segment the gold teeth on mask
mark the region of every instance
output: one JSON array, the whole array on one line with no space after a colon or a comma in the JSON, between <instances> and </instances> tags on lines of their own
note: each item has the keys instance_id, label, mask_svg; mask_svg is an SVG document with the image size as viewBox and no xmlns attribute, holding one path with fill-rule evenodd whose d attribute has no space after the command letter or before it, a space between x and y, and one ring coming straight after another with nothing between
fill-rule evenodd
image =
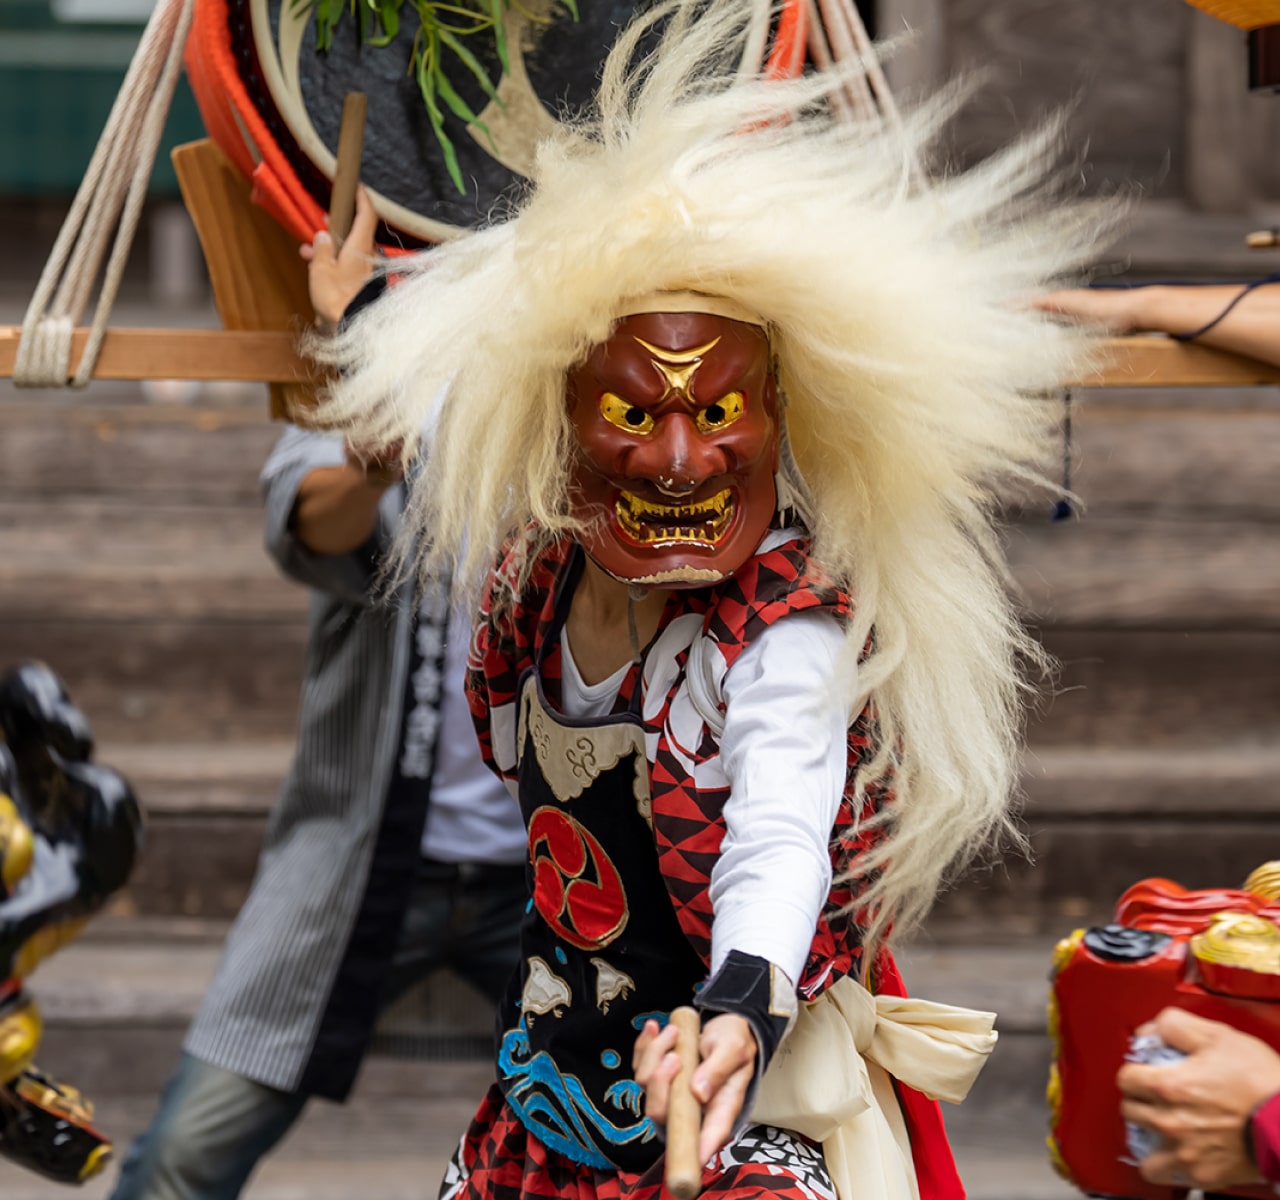
<instances>
[{"instance_id":1,"label":"gold teeth on mask","mask_svg":"<svg viewBox=\"0 0 1280 1200\"><path fill-rule=\"evenodd\" d=\"M694 503L670 505L647 501L626 491L621 492L615 506L616 515L622 529L634 540L644 545L656 545L671 542L713 546L721 540L732 521L735 509L730 488L726 488L707 500Z\"/></svg>"}]
</instances>

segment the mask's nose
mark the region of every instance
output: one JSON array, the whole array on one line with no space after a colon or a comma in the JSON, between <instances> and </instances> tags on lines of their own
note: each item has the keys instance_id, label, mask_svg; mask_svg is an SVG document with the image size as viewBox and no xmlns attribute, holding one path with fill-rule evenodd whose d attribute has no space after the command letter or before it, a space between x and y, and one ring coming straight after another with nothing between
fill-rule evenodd
<instances>
[{"instance_id":1,"label":"mask's nose","mask_svg":"<svg viewBox=\"0 0 1280 1200\"><path fill-rule=\"evenodd\" d=\"M628 464L629 474L651 480L663 494L677 499L693 495L707 480L726 472L727 462L724 452L698 432L691 416L684 412L671 412L660 418L652 435L632 453Z\"/></svg>"}]
</instances>

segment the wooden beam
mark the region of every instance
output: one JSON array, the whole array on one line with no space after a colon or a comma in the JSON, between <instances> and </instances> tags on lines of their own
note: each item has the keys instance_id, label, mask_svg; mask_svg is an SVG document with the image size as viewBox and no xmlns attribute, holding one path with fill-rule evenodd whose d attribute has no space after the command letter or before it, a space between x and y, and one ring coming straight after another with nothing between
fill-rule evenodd
<instances>
[{"instance_id":1,"label":"wooden beam","mask_svg":"<svg viewBox=\"0 0 1280 1200\"><path fill-rule=\"evenodd\" d=\"M253 381L271 383L315 382L321 375L317 367L297 353L297 334L279 331L255 331L118 328L108 330L93 378L109 380L188 379L210 381ZM0 378L12 377L21 330L19 326L0 326ZM71 371L81 356L89 330L80 327L72 334Z\"/></svg>"},{"instance_id":2,"label":"wooden beam","mask_svg":"<svg viewBox=\"0 0 1280 1200\"><path fill-rule=\"evenodd\" d=\"M1109 339L1104 345L1102 360L1097 370L1085 378L1071 382L1069 386L1098 388L1179 387L1233 387L1280 386L1280 367L1197 344L1179 342L1158 335Z\"/></svg>"},{"instance_id":3,"label":"wooden beam","mask_svg":"<svg viewBox=\"0 0 1280 1200\"><path fill-rule=\"evenodd\" d=\"M241 380L271 383L314 384L324 376L318 367L297 352L298 334L284 331L249 331L116 328L108 331L94 378L118 380L185 379L214 381ZM1066 382L1065 386L1094 388L1280 386L1280 368L1199 345L1179 343L1156 335L1107 340L1099 369L1083 378ZM17 326L0 326L0 378L12 376L20 330ZM73 337L72 368L78 360L88 331L78 328Z\"/></svg>"}]
</instances>

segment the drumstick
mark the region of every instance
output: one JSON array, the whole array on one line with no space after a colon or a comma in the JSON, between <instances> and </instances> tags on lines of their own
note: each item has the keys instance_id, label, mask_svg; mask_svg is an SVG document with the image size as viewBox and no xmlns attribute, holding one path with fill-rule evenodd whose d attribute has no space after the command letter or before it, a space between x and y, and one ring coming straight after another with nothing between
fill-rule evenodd
<instances>
[{"instance_id":1,"label":"drumstick","mask_svg":"<svg viewBox=\"0 0 1280 1200\"><path fill-rule=\"evenodd\" d=\"M681 1062L681 1069L671 1084L666 1130L665 1183L668 1191L678 1200L694 1200L700 1191L702 1172L698 1151L701 1129L701 1107L691 1090L691 1078L700 1060L699 1047L701 1020L697 1010L684 1005L672 1011L669 1018L679 1031L677 1049Z\"/></svg>"},{"instance_id":2,"label":"drumstick","mask_svg":"<svg viewBox=\"0 0 1280 1200\"><path fill-rule=\"evenodd\" d=\"M368 103L364 92L349 92L344 99L329 212L329 230L336 247L340 248L350 230L355 210L355 195L360 179L363 142Z\"/></svg>"}]
</instances>

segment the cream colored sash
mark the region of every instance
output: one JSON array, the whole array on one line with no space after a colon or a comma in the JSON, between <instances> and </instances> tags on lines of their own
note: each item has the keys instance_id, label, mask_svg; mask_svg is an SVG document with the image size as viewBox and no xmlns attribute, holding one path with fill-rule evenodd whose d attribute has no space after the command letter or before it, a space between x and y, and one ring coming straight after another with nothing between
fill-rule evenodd
<instances>
[{"instance_id":1,"label":"cream colored sash","mask_svg":"<svg viewBox=\"0 0 1280 1200\"><path fill-rule=\"evenodd\" d=\"M812 1003L802 1005L794 1028L781 1045L762 1081L752 1120L793 1130L822 1143L826 1163L840 1200L920 1200L908 1135L890 1077L933 1098L960 1103L995 1045L994 1015L918 999L873 995L850 978L843 978Z\"/></svg>"}]
</instances>

